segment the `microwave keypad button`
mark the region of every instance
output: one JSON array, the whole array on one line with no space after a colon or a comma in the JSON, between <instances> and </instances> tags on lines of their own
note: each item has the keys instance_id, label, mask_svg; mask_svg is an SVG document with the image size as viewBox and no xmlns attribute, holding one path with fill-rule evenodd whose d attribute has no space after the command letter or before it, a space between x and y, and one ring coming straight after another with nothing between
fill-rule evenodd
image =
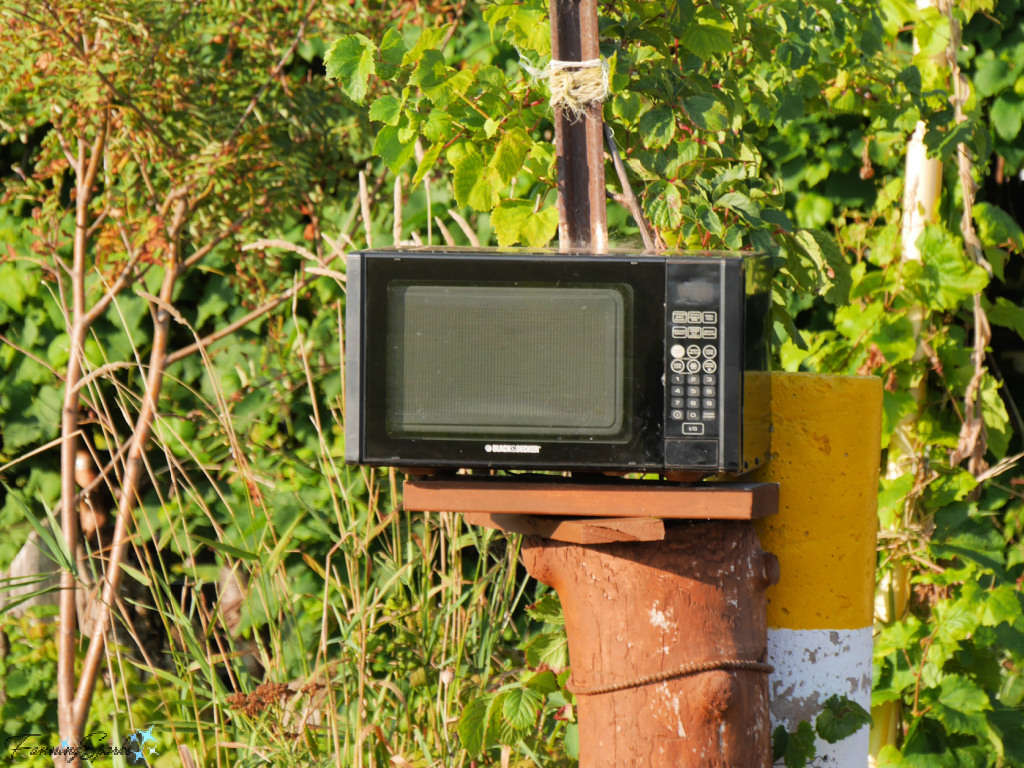
<instances>
[{"instance_id":1,"label":"microwave keypad button","mask_svg":"<svg viewBox=\"0 0 1024 768\"><path fill-rule=\"evenodd\" d=\"M687 312L683 311L672 311L672 323L676 324L687 323Z\"/></svg>"},{"instance_id":2,"label":"microwave keypad button","mask_svg":"<svg viewBox=\"0 0 1024 768\"><path fill-rule=\"evenodd\" d=\"M703 385L714 386L716 383L716 377L713 375L706 374L701 377ZM688 377L688 379L692 378L696 379L698 377Z\"/></svg>"},{"instance_id":3,"label":"microwave keypad button","mask_svg":"<svg viewBox=\"0 0 1024 768\"><path fill-rule=\"evenodd\" d=\"M717 312L709 311L707 312L703 312L703 316L702 321L706 324L717 324Z\"/></svg>"},{"instance_id":4,"label":"microwave keypad button","mask_svg":"<svg viewBox=\"0 0 1024 768\"><path fill-rule=\"evenodd\" d=\"M701 393L700 387L696 386L687 386L687 397L699 397Z\"/></svg>"},{"instance_id":5,"label":"microwave keypad button","mask_svg":"<svg viewBox=\"0 0 1024 768\"><path fill-rule=\"evenodd\" d=\"M701 370L701 364L699 360L693 359L688 359L686 363L687 370L691 372L697 372ZM713 361L706 361L704 365L706 371L709 363L713 364Z\"/></svg>"},{"instance_id":6,"label":"microwave keypad button","mask_svg":"<svg viewBox=\"0 0 1024 768\"><path fill-rule=\"evenodd\" d=\"M691 311L687 313L687 321L692 324L700 324L702 321L702 313L698 311Z\"/></svg>"},{"instance_id":7,"label":"microwave keypad button","mask_svg":"<svg viewBox=\"0 0 1024 768\"><path fill-rule=\"evenodd\" d=\"M706 340L710 340L717 339L718 335L718 331L716 327L702 327L702 338Z\"/></svg>"},{"instance_id":8,"label":"microwave keypad button","mask_svg":"<svg viewBox=\"0 0 1024 768\"><path fill-rule=\"evenodd\" d=\"M699 376L690 374L686 376L687 384L696 385L701 383L701 377Z\"/></svg>"},{"instance_id":9,"label":"microwave keypad button","mask_svg":"<svg viewBox=\"0 0 1024 768\"><path fill-rule=\"evenodd\" d=\"M713 409L716 407L716 403L714 399L707 399L707 398L703 400L703 408L708 409Z\"/></svg>"},{"instance_id":10,"label":"microwave keypad button","mask_svg":"<svg viewBox=\"0 0 1024 768\"><path fill-rule=\"evenodd\" d=\"M716 357L717 353L717 349L712 345L705 345L702 351L704 356L707 358L712 358Z\"/></svg>"},{"instance_id":11,"label":"microwave keypad button","mask_svg":"<svg viewBox=\"0 0 1024 768\"><path fill-rule=\"evenodd\" d=\"M688 332L687 337L694 340L701 339L702 337L702 328L699 326L688 326L687 329Z\"/></svg>"},{"instance_id":12,"label":"microwave keypad button","mask_svg":"<svg viewBox=\"0 0 1024 768\"><path fill-rule=\"evenodd\" d=\"M682 434L685 436L699 436L704 434L704 423L684 423L682 426Z\"/></svg>"},{"instance_id":13,"label":"microwave keypad button","mask_svg":"<svg viewBox=\"0 0 1024 768\"><path fill-rule=\"evenodd\" d=\"M684 408L684 398L672 398L670 403L670 407L674 409Z\"/></svg>"},{"instance_id":14,"label":"microwave keypad button","mask_svg":"<svg viewBox=\"0 0 1024 768\"><path fill-rule=\"evenodd\" d=\"M686 350L686 356L690 358L696 358L700 356L701 352L699 345L689 345Z\"/></svg>"},{"instance_id":15,"label":"microwave keypad button","mask_svg":"<svg viewBox=\"0 0 1024 768\"><path fill-rule=\"evenodd\" d=\"M674 420L683 420L683 411L679 410L673 410L671 415Z\"/></svg>"},{"instance_id":16,"label":"microwave keypad button","mask_svg":"<svg viewBox=\"0 0 1024 768\"><path fill-rule=\"evenodd\" d=\"M703 396L707 398L714 398L716 395L716 388L713 386L703 386ZM688 394L690 394L690 390L688 388Z\"/></svg>"},{"instance_id":17,"label":"microwave keypad button","mask_svg":"<svg viewBox=\"0 0 1024 768\"><path fill-rule=\"evenodd\" d=\"M680 358L684 357L686 350L682 345L676 344L671 347L670 353L673 358Z\"/></svg>"},{"instance_id":18,"label":"microwave keypad button","mask_svg":"<svg viewBox=\"0 0 1024 768\"><path fill-rule=\"evenodd\" d=\"M713 410L705 410L702 414L702 421L716 421L716 412Z\"/></svg>"},{"instance_id":19,"label":"microwave keypad button","mask_svg":"<svg viewBox=\"0 0 1024 768\"><path fill-rule=\"evenodd\" d=\"M703 364L703 370L708 373L715 373L717 370L717 365L714 360L705 360ZM698 361L688 361L688 365Z\"/></svg>"},{"instance_id":20,"label":"microwave keypad button","mask_svg":"<svg viewBox=\"0 0 1024 768\"><path fill-rule=\"evenodd\" d=\"M687 383L686 379L689 378L681 374L671 374L671 384L675 385Z\"/></svg>"},{"instance_id":21,"label":"microwave keypad button","mask_svg":"<svg viewBox=\"0 0 1024 768\"><path fill-rule=\"evenodd\" d=\"M686 417L688 421L696 421L700 420L700 412L695 410L688 410L686 413ZM674 415L681 412L675 411L677 412L673 412L673 418L677 418L681 418L681 415L677 417Z\"/></svg>"},{"instance_id":22,"label":"microwave keypad button","mask_svg":"<svg viewBox=\"0 0 1024 768\"><path fill-rule=\"evenodd\" d=\"M687 400L686 408L691 409L697 409L701 407L699 398L691 398ZM713 405L710 407L714 407Z\"/></svg>"},{"instance_id":23,"label":"microwave keypad button","mask_svg":"<svg viewBox=\"0 0 1024 768\"><path fill-rule=\"evenodd\" d=\"M688 338L688 331L687 327L683 326L674 326L672 329L672 338Z\"/></svg>"},{"instance_id":24,"label":"microwave keypad button","mask_svg":"<svg viewBox=\"0 0 1024 768\"><path fill-rule=\"evenodd\" d=\"M671 370L678 373L682 373L685 369L685 365L683 361L678 359L674 359L670 364Z\"/></svg>"},{"instance_id":25,"label":"microwave keypad button","mask_svg":"<svg viewBox=\"0 0 1024 768\"><path fill-rule=\"evenodd\" d=\"M672 386L671 389L671 393L673 397L684 397L684 388L681 386Z\"/></svg>"}]
</instances>

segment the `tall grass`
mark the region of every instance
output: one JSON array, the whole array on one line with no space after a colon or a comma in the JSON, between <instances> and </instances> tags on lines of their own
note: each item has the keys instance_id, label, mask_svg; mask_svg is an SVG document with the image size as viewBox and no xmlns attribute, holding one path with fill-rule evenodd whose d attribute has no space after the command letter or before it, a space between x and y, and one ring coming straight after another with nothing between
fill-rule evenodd
<instances>
[{"instance_id":1,"label":"tall grass","mask_svg":"<svg viewBox=\"0 0 1024 768\"><path fill-rule=\"evenodd\" d=\"M150 763L159 766L457 766L470 764L455 729L464 705L524 661L510 646L527 584L517 569L518 544L491 531L467 527L455 514L413 514L400 509L400 478L391 471L343 465L343 301L337 300L314 313L294 300L289 311L170 368L147 462L149 489L136 513L132 549L87 733L105 734L94 741L118 741L151 725L160 744ZM52 626L7 616L0 620L11 641L5 676L18 661L31 663L42 684L10 696L2 711L7 732L54 734L53 697L47 682L55 674ZM126 436L109 425L130 425L141 401L138 371L118 369L91 382L84 397L97 412L93 439L98 467L121 453ZM103 548L78 556L78 576L84 592L103 578ZM24 765L50 765L49 757L34 756ZM140 367L144 356L132 338L132 356ZM113 765L138 764L115 755Z\"/></svg>"}]
</instances>

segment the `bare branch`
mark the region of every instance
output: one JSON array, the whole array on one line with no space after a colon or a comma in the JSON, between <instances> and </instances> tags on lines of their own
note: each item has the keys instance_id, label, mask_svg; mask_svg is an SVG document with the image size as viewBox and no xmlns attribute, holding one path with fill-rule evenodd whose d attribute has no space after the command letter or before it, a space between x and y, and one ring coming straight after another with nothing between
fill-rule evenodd
<instances>
[{"instance_id":1,"label":"bare branch","mask_svg":"<svg viewBox=\"0 0 1024 768\"><path fill-rule=\"evenodd\" d=\"M236 331L290 299L293 295L306 287L310 281L304 280L284 292L274 299L260 306L238 320L184 348L178 350L167 356L166 361L167 366L177 362L185 357L209 346Z\"/></svg>"},{"instance_id":2,"label":"bare branch","mask_svg":"<svg viewBox=\"0 0 1024 768\"><path fill-rule=\"evenodd\" d=\"M218 245L228 237L236 232L240 226L251 214L247 212L233 221L228 229L215 236L212 240L185 259L181 264L181 269L186 269L192 266L206 256Z\"/></svg>"},{"instance_id":3,"label":"bare branch","mask_svg":"<svg viewBox=\"0 0 1024 768\"><path fill-rule=\"evenodd\" d=\"M246 244L241 247L242 251L260 250L268 248L278 248L292 252L302 256L307 259L316 263L320 263L318 258L310 251L302 246L294 244L284 240L278 239L260 239L250 243Z\"/></svg>"},{"instance_id":4,"label":"bare branch","mask_svg":"<svg viewBox=\"0 0 1024 768\"><path fill-rule=\"evenodd\" d=\"M646 249L652 251L656 249L656 245L648 224L641 208L635 196L628 178L625 167L618 150L611 127L605 122L604 127L604 133L609 152L623 191L624 203L637 223Z\"/></svg>"}]
</instances>

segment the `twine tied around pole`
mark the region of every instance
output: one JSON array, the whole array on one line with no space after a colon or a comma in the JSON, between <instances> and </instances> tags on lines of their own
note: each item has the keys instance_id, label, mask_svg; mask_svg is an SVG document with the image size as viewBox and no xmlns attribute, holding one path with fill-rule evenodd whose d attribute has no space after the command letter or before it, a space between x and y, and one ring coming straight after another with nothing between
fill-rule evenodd
<instances>
[{"instance_id":1,"label":"twine tied around pole","mask_svg":"<svg viewBox=\"0 0 1024 768\"><path fill-rule=\"evenodd\" d=\"M714 660L705 662L691 662L674 669L612 684L583 687L576 685L571 676L566 682L566 689L575 695L593 695L623 690L682 676L715 670L740 671L749 671L768 674L774 672L774 667L766 663L749 660Z\"/></svg>"},{"instance_id":2,"label":"twine tied around pole","mask_svg":"<svg viewBox=\"0 0 1024 768\"><path fill-rule=\"evenodd\" d=\"M520 65L531 77L534 81L546 80L551 94L550 105L552 109L559 107L570 113L574 122L584 116L590 104L602 103L609 93L609 66L607 61L601 58L582 61L571 61L551 60L543 69L531 66L520 52Z\"/></svg>"}]
</instances>

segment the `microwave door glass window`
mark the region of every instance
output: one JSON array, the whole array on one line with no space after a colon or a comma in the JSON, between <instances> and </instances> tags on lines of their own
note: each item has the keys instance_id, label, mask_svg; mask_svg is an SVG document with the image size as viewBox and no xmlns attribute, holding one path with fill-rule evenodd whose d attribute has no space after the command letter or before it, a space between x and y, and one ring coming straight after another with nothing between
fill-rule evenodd
<instances>
[{"instance_id":1,"label":"microwave door glass window","mask_svg":"<svg viewBox=\"0 0 1024 768\"><path fill-rule=\"evenodd\" d=\"M608 443L629 440L629 420L624 417L624 389L629 377L626 333L631 327L631 295L629 285L588 287L522 286L413 285L393 283L388 290L387 429L392 437L550 440L587 438Z\"/></svg>"}]
</instances>

